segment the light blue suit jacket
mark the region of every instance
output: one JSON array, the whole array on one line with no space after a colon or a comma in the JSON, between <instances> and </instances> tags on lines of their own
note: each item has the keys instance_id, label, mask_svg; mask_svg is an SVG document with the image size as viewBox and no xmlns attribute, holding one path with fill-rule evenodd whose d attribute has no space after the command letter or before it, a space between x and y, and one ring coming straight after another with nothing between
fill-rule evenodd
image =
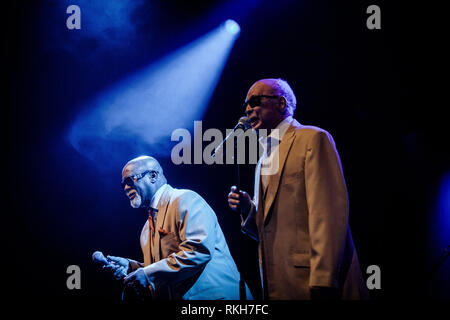
<instances>
[{"instance_id":1,"label":"light blue suit jacket","mask_svg":"<svg viewBox=\"0 0 450 320\"><path fill-rule=\"evenodd\" d=\"M144 264L131 261L131 271L143 266L148 279L154 285L156 297L162 299L183 299L188 300L239 299L239 285L240 275L230 253L224 236L213 210L200 195L190 190L175 189L168 186L163 193L157 206L158 212L155 227L156 232L152 243L149 233L148 220L142 231L140 240L144 258ZM247 299L252 299L251 293L246 286Z\"/></svg>"}]
</instances>

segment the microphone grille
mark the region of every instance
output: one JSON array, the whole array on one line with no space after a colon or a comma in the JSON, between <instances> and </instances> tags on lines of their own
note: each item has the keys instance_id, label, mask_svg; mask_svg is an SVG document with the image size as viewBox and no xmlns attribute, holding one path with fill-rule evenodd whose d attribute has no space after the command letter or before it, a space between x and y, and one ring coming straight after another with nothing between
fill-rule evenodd
<instances>
[{"instance_id":1,"label":"microphone grille","mask_svg":"<svg viewBox=\"0 0 450 320\"><path fill-rule=\"evenodd\" d=\"M99 261L104 259L104 257L103 253L99 251L95 251L92 255L93 262L94 261Z\"/></svg>"},{"instance_id":2,"label":"microphone grille","mask_svg":"<svg viewBox=\"0 0 450 320\"><path fill-rule=\"evenodd\" d=\"M239 126L243 128L244 130L248 130L251 127L250 120L248 117L244 116L239 119Z\"/></svg>"}]
</instances>

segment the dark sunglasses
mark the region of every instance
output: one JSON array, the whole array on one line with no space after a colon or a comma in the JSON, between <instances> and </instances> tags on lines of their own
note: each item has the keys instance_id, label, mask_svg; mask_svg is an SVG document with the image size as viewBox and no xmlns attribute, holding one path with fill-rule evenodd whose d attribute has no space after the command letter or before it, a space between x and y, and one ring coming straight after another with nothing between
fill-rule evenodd
<instances>
[{"instance_id":1,"label":"dark sunglasses","mask_svg":"<svg viewBox=\"0 0 450 320\"><path fill-rule=\"evenodd\" d=\"M159 172L151 170L147 170L143 172L135 175L129 176L123 180L122 180L121 184L121 188L124 189L125 185L128 185L129 187L133 187L136 182L141 179L148 173L155 173L155 175Z\"/></svg>"},{"instance_id":2,"label":"dark sunglasses","mask_svg":"<svg viewBox=\"0 0 450 320\"><path fill-rule=\"evenodd\" d=\"M260 105L261 103L262 98L277 98L280 96L270 95L254 95L249 99L244 102L243 105L244 110L246 109L247 105L249 105L253 108Z\"/></svg>"}]
</instances>

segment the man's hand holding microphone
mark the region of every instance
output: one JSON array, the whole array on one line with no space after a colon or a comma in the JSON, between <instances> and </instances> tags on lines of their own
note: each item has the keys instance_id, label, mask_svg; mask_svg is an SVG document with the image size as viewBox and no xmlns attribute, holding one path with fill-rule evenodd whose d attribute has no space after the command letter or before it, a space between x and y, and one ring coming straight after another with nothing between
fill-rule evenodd
<instances>
[{"instance_id":1,"label":"man's hand holding microphone","mask_svg":"<svg viewBox=\"0 0 450 320\"><path fill-rule=\"evenodd\" d=\"M143 268L138 268L135 272L128 273L129 271L130 263L128 259L120 257L113 256L109 256L105 257L101 251L95 251L92 257L95 263L102 265L102 269L107 270L112 273L115 279L119 280L123 280L124 288L131 287L139 294L143 288L146 288L150 285L144 271Z\"/></svg>"},{"instance_id":2,"label":"man's hand holding microphone","mask_svg":"<svg viewBox=\"0 0 450 320\"><path fill-rule=\"evenodd\" d=\"M238 191L236 186L232 186L231 189L230 193L228 195L228 202L229 206L232 210L237 211L245 218L248 214L250 210L252 202L251 198L250 197L247 192L243 191Z\"/></svg>"},{"instance_id":3,"label":"man's hand holding microphone","mask_svg":"<svg viewBox=\"0 0 450 320\"><path fill-rule=\"evenodd\" d=\"M119 280L123 279L127 276L129 268L129 261L126 259L121 257L109 256L108 254L107 259L109 263L103 266L103 269L110 271L113 275L115 279Z\"/></svg>"}]
</instances>

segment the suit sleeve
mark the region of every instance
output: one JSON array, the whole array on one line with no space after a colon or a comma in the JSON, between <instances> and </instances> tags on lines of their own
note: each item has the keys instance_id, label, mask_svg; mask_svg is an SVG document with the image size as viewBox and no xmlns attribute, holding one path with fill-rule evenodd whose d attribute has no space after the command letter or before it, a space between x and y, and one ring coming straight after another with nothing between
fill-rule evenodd
<instances>
[{"instance_id":1,"label":"suit sleeve","mask_svg":"<svg viewBox=\"0 0 450 320\"><path fill-rule=\"evenodd\" d=\"M241 214L241 229L242 233L246 235L256 241L259 241L258 231L255 217L258 209L257 208L258 203L257 194L259 187L258 185L259 181L258 177L257 177L260 173L259 169L261 158L255 168L255 178L254 193L254 197L251 202L251 207L246 217Z\"/></svg>"},{"instance_id":2,"label":"suit sleeve","mask_svg":"<svg viewBox=\"0 0 450 320\"><path fill-rule=\"evenodd\" d=\"M338 287L338 275L344 252L348 221L348 197L340 159L336 149L334 141L331 135L323 130L314 134L307 149L305 165L305 178L306 196L309 215L308 223L311 243L310 276L310 287Z\"/></svg>"},{"instance_id":3,"label":"suit sleeve","mask_svg":"<svg viewBox=\"0 0 450 320\"><path fill-rule=\"evenodd\" d=\"M167 284L182 281L192 276L203 269L211 259L214 252L216 237L216 225L217 220L214 212L209 206L204 199L194 192L188 190L177 199L177 217L179 225L179 236L180 238L179 251L171 254L167 257L144 268L145 273L157 293L158 288Z\"/></svg>"},{"instance_id":4,"label":"suit sleeve","mask_svg":"<svg viewBox=\"0 0 450 320\"><path fill-rule=\"evenodd\" d=\"M251 207L248 214L245 218L242 214L241 217L241 229L242 233L246 235L252 239L256 241L259 241L258 233L256 224L255 215L257 210L253 200L251 203Z\"/></svg>"},{"instance_id":5,"label":"suit sleeve","mask_svg":"<svg viewBox=\"0 0 450 320\"><path fill-rule=\"evenodd\" d=\"M144 263L139 262L131 259L127 259L129 262L129 267L127 273L127 274L137 270L139 268L144 267Z\"/></svg>"}]
</instances>

